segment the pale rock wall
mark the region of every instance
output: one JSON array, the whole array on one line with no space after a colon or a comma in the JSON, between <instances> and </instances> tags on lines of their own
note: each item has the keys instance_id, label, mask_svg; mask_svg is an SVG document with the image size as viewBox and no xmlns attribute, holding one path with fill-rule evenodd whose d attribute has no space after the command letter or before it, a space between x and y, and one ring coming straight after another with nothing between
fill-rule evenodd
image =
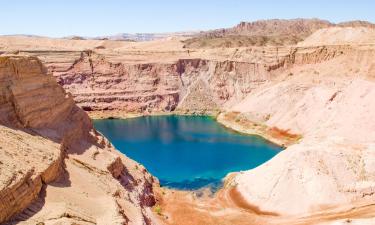
<instances>
[{"instance_id":1,"label":"pale rock wall","mask_svg":"<svg viewBox=\"0 0 375 225\"><path fill-rule=\"evenodd\" d=\"M328 47L303 48L285 47L278 48L272 47L259 49L255 48L247 50L243 53L249 58L236 59L238 53L234 53L233 60L224 60L200 58L188 58L184 59L178 58L169 62L145 62L141 59L139 63L131 62L122 62L119 55L111 55L94 51L83 51L80 56L72 52L61 53L45 52L24 52L30 54L36 55L46 62L49 69L65 89L72 94L77 104L87 111L103 111L120 110L126 112L167 112L176 110L197 112L212 111L219 111L227 108L239 102L252 91L261 85L276 78L280 72L296 64L313 64L329 60L351 51L351 47L345 46ZM54 59L59 53L59 60ZM60 57L67 57L64 62Z\"/></svg>"},{"instance_id":2,"label":"pale rock wall","mask_svg":"<svg viewBox=\"0 0 375 225\"><path fill-rule=\"evenodd\" d=\"M300 214L322 210L340 205L353 204L360 202L374 202L375 184L375 169L374 165L375 151L375 121L373 117L375 110L375 84L373 78L374 54L373 50L359 48L345 53L328 61L312 65L299 64L281 74L282 80L269 83L260 87L231 109L250 121L254 121L269 127L276 127L302 136L301 140L277 155L268 162L252 170L239 173L235 179L237 183L237 188L250 203L259 206L262 210L276 212L282 214Z\"/></svg>"},{"instance_id":3,"label":"pale rock wall","mask_svg":"<svg viewBox=\"0 0 375 225\"><path fill-rule=\"evenodd\" d=\"M33 223L49 221L64 222L84 221L99 224L118 224L122 223L137 224L152 223L152 217L150 211L147 207L155 204L152 189L154 181L152 176L141 166L116 151L106 139L93 129L91 121L84 111L75 105L72 96L66 93L62 87L58 85L53 77L47 74L47 70L36 57L11 56L0 56L0 63L0 164L0 223L10 219L20 224L29 224L25 220ZM105 209L98 210L98 205L109 206Z\"/></svg>"}]
</instances>

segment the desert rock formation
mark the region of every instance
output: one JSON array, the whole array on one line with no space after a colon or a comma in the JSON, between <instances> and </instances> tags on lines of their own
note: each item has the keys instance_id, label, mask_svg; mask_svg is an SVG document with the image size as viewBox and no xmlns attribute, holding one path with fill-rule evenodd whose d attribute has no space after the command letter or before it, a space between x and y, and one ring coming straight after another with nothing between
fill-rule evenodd
<instances>
[{"instance_id":1,"label":"desert rock formation","mask_svg":"<svg viewBox=\"0 0 375 225\"><path fill-rule=\"evenodd\" d=\"M257 206L259 210L290 217L301 215L305 218L314 213L321 215L327 210L336 210L338 206L346 207L347 211L374 204L375 170L374 164L375 128L374 113L375 41L371 24L356 22L334 25L322 22L324 29L318 30L297 45L284 46L273 46L186 48L186 40L178 38L145 42L131 42L96 40L68 40L31 37L0 37L0 52L37 56L55 77L59 84L71 94L77 104L92 115L113 116L123 116L130 113L151 114L163 112L192 113L221 113L217 119L225 125L244 132L261 134L287 146L285 150L260 167L231 175L234 188L249 204ZM78 192L84 189L78 175L84 172L94 183L99 181L83 168L94 168L95 173L108 173L106 179L110 180L127 170L114 168L126 168L133 177L142 181L126 192L120 187L121 193L117 199L122 199L128 192L131 199L139 199L131 204L127 200L119 206L111 205L122 209L127 218L146 218L151 215L143 205L150 205L151 195L141 195L150 192L152 178L135 163L117 154L101 136L93 131L90 123L77 107L73 117L80 117L79 127L84 128L80 135L88 135L87 140L98 138L106 145L91 145L80 153L59 154L61 136L64 132L55 120L39 121L39 112L25 107L16 114L7 112L13 107L9 106L2 115L18 115L4 117L3 121L13 124L18 123L39 134L56 151L49 151L49 157L40 159L51 164L62 161L72 183L71 187ZM73 100L60 90L56 84L48 93L60 93L51 117L63 121L69 120ZM50 196L67 195L71 199L79 199L62 190L47 184L46 206L59 205ZM100 208L97 214L83 213L89 221L101 221L111 215L112 210ZM45 217L48 213L42 209L31 218ZM359 223L372 223L368 218L374 214L366 214ZM29 88L20 87L14 96L27 96L21 92ZM88 195L111 189L101 188L92 190ZM312 26L313 30L306 31L306 35L321 27ZM112 199L105 193L102 200ZM42 99L37 106L44 108ZM64 182L60 175L56 182ZM20 133L26 140L27 133ZM48 169L41 168L35 171L44 171ZM241 24L244 29L250 25ZM31 170L25 165L25 171ZM23 100L15 106L22 105Z\"/></svg>"},{"instance_id":2,"label":"desert rock formation","mask_svg":"<svg viewBox=\"0 0 375 225\"><path fill-rule=\"evenodd\" d=\"M0 223L8 220L12 224L36 224L40 222L47 224L120 224L124 223L135 224L151 223L152 219L148 207L152 205L154 201L152 190L153 179L144 168L116 151L107 140L93 129L90 119L84 111L75 105L72 96L63 89L47 71L40 61L36 57L6 56L0 56L0 63L0 168Z\"/></svg>"},{"instance_id":3,"label":"desert rock formation","mask_svg":"<svg viewBox=\"0 0 375 225\"><path fill-rule=\"evenodd\" d=\"M210 31L203 33L207 36L227 36L231 35L252 36L279 36L290 35L297 36L303 39L316 31L320 29L334 27L356 27L375 28L375 25L369 22L365 21L352 21L344 22L336 24L325 20L315 19L272 19L268 20L260 20L252 22L241 22L237 25L231 28L221 29Z\"/></svg>"},{"instance_id":4,"label":"desert rock formation","mask_svg":"<svg viewBox=\"0 0 375 225\"><path fill-rule=\"evenodd\" d=\"M351 27L355 28L357 27L370 28L374 29L375 25L365 21L351 21L335 24L325 20L315 19L291 19L289 20L275 19L269 20L260 20L252 22L242 22L232 28L220 29L204 32L202 32L194 37L185 41L184 47L189 48L236 47L265 46L282 46L293 45L301 41L319 29L336 27L338 28Z\"/></svg>"},{"instance_id":5,"label":"desert rock formation","mask_svg":"<svg viewBox=\"0 0 375 225\"><path fill-rule=\"evenodd\" d=\"M66 90L72 94L77 104L87 111L96 112L107 112L118 111L138 113L151 112L167 112L173 110L185 112L213 112L229 108L241 100L257 87L278 76L281 70L294 64L307 63L314 63L329 60L351 50L351 46L282 47L219 48L187 50L183 48L183 44L179 39L137 43L127 42L70 40L15 37L2 37L1 41L4 52L16 52L29 55L38 56Z\"/></svg>"},{"instance_id":6,"label":"desert rock formation","mask_svg":"<svg viewBox=\"0 0 375 225\"><path fill-rule=\"evenodd\" d=\"M250 94L242 101L228 111L236 112L235 116L229 123L236 125L240 118L245 121L251 121L259 125L269 127L275 127L293 134L300 134L301 138L296 144L292 145L265 164L252 170L239 173L236 178L237 188L245 198L263 210L276 212L282 214L298 214L325 209L336 205L357 204L361 202L373 203L375 190L374 143L375 137L373 132L375 128L375 120L371 117L375 112L374 98L375 52L374 46L375 40L370 36L361 37L370 40L372 44L362 45L361 41L352 40L349 48L339 50L340 54L325 61L297 63L279 74L279 78L261 86ZM347 40L345 34L331 37L336 40L335 49L343 48L342 41ZM311 40L322 32L335 33L336 27L331 30L320 30L306 40ZM223 114L218 118L228 123ZM346 28L347 33L352 33L352 28ZM366 28L357 28L359 33ZM246 131L246 125L241 129ZM252 132L250 126L247 131Z\"/></svg>"},{"instance_id":7,"label":"desert rock formation","mask_svg":"<svg viewBox=\"0 0 375 225\"><path fill-rule=\"evenodd\" d=\"M319 29L334 26L329 21L317 19L293 19L289 20L277 19L272 19L270 20L260 20L252 22L241 22L237 25L231 28L221 29L210 31L205 34L207 36L226 36L231 35L254 36L276 36L292 35L304 37L308 36L314 32Z\"/></svg>"}]
</instances>

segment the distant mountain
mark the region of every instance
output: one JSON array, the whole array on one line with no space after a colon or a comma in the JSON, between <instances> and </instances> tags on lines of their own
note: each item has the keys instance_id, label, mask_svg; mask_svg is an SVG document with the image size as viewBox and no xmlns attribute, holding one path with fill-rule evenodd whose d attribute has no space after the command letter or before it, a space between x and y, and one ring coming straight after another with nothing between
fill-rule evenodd
<instances>
[{"instance_id":1,"label":"distant mountain","mask_svg":"<svg viewBox=\"0 0 375 225\"><path fill-rule=\"evenodd\" d=\"M110 36L101 36L93 38L91 39L100 40L108 40L129 41L149 41L168 38L171 37L187 37L187 38L195 36L200 33L198 32L172 32L168 33L137 33L133 34L127 33L122 33Z\"/></svg>"},{"instance_id":2,"label":"distant mountain","mask_svg":"<svg viewBox=\"0 0 375 225\"><path fill-rule=\"evenodd\" d=\"M241 22L234 27L217 29L205 31L172 32L162 33L121 33L113 35L93 37L71 36L64 37L65 39L82 40L105 40L128 41L149 41L174 37L184 37L189 39L185 41L185 48L196 47L230 47L274 45L282 45L295 44L303 40L317 30L324 28L335 27L360 27L375 28L375 24L365 21L358 20L339 23L336 24L328 21L314 18L312 19L304 19L298 18L296 19L278 19L260 20L252 22ZM17 35L28 37L41 37L34 35Z\"/></svg>"},{"instance_id":3,"label":"distant mountain","mask_svg":"<svg viewBox=\"0 0 375 225\"><path fill-rule=\"evenodd\" d=\"M263 36L286 35L291 35L306 36L319 29L329 27L334 25L328 21L317 19L292 19L288 20L280 19L273 19L269 20L260 20L252 22L241 22L237 25L231 28L220 29L204 32L202 33L206 36L217 37L221 37L230 35L253 36Z\"/></svg>"},{"instance_id":4,"label":"distant mountain","mask_svg":"<svg viewBox=\"0 0 375 225\"><path fill-rule=\"evenodd\" d=\"M7 37L26 37L41 38L46 38L47 36L34 35L26 34L7 34L3 35L0 35L0 36Z\"/></svg>"},{"instance_id":5,"label":"distant mountain","mask_svg":"<svg viewBox=\"0 0 375 225\"><path fill-rule=\"evenodd\" d=\"M336 26L343 27L362 27L373 28L373 29L375 28L375 24L371 23L367 21L355 20L356 21L352 21L344 22L336 24Z\"/></svg>"},{"instance_id":6,"label":"distant mountain","mask_svg":"<svg viewBox=\"0 0 375 225\"><path fill-rule=\"evenodd\" d=\"M280 19L260 20L252 22L241 22L237 25L230 28L218 29L202 32L197 36L185 41L185 48L201 48L224 47L262 46L267 45L292 45L302 41L316 31L323 28L336 27L359 27L361 26L371 28L375 28L375 24L365 21L350 21L337 24L324 20L317 19Z\"/></svg>"}]
</instances>

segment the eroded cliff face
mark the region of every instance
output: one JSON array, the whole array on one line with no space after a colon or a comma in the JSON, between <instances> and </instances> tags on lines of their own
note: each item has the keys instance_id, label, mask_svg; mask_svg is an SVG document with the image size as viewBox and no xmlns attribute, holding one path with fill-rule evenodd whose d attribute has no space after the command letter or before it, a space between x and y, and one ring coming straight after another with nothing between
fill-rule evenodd
<instances>
[{"instance_id":1,"label":"eroded cliff face","mask_svg":"<svg viewBox=\"0 0 375 225\"><path fill-rule=\"evenodd\" d=\"M66 93L62 87L56 83L55 78L47 74L47 70L37 58L33 57L7 56L0 56L0 63L0 178L0 223L10 220L19 224L34 224L40 222L53 224L57 223L108 224L139 224L152 223L148 206L154 205L154 199L152 191L153 179L144 168L116 151L107 140L93 129L91 121L85 112L76 106L71 95Z\"/></svg>"},{"instance_id":2,"label":"eroded cliff face","mask_svg":"<svg viewBox=\"0 0 375 225\"><path fill-rule=\"evenodd\" d=\"M83 112L75 107L69 109L72 98L84 109L94 114L100 112L106 117L111 116L114 111L129 113L188 112L201 113L224 111L218 118L220 122L238 130L252 133L256 130L268 133L270 138L276 140L283 136L287 149L265 164L253 170L241 172L232 177L232 184L246 201L260 210L280 215L307 215L342 206L356 209L362 205L371 205L374 201L374 132L373 107L375 67L374 59L375 51L373 44L356 44L349 40L330 45L306 45L283 47L265 47L197 49L184 49L181 42L176 40L143 43L66 41L53 39L54 47L38 42L38 47L22 44L24 40L19 44L12 42L20 55L26 54L40 57L65 90L72 93L72 97L59 98L56 108L63 112L67 110ZM105 140L96 134L84 118L80 118L83 135L94 140L95 145L74 141L75 131L70 134L68 159L63 160L68 174L56 181L56 186L64 185L63 189L47 186L46 205L56 207L61 216L63 212L82 218L89 223L111 217L121 220L126 217L118 215L119 209L131 221L141 223L147 220L148 210L141 205L152 205L151 182L140 182L137 180L149 180L147 173L133 162L114 153ZM37 121L27 109L16 110L18 114L8 113L22 103L4 108L4 115L22 115L20 120L15 116L7 116L5 121L15 121L24 126L35 126L32 130L51 140L61 140L61 134L51 135L53 130L63 129L53 123ZM114 191L123 189L105 185L114 177L118 179L128 192ZM87 189L81 181L84 176L89 182L99 184L97 188ZM42 209L31 218L53 217ZM64 200L59 196L69 196L74 207L61 205ZM80 202L80 190L84 190L88 199L85 204ZM91 207L99 201L110 202L107 207ZM102 193L103 189L112 194L116 200ZM78 215L71 212L80 212L78 206L86 210ZM98 201L91 196L100 196ZM75 117L81 117L81 113L77 113Z\"/></svg>"},{"instance_id":3,"label":"eroded cliff face","mask_svg":"<svg viewBox=\"0 0 375 225\"><path fill-rule=\"evenodd\" d=\"M219 62L202 59L181 59L171 63L128 64L124 63L113 64L94 53L82 53L82 57L70 68L64 72L54 73L58 78L60 84L72 93L79 105L84 109L89 111L120 110L127 112L153 112L181 110L200 111L206 110L211 111L219 110L225 102L241 100L251 89L252 83L264 82L267 77L265 73L259 73L259 70L266 70L252 63L244 63L232 61Z\"/></svg>"},{"instance_id":4,"label":"eroded cliff face","mask_svg":"<svg viewBox=\"0 0 375 225\"><path fill-rule=\"evenodd\" d=\"M313 64L326 61L355 50L348 46L324 46L320 47L303 47L299 48L293 47L268 47L240 49L234 50L230 58L224 56L215 58L208 56L203 56L199 58L193 58L193 53L185 58L178 58L157 62L141 59L138 63L127 60L121 60L121 53L116 53L98 50L91 51L54 53L49 51L45 52L26 51L22 53L35 55L41 58L63 87L72 94L77 104L87 111L94 112L103 112L120 111L125 113L166 112L173 111L203 113L220 111L229 108L240 101L252 91L261 85L277 78L281 72L297 64ZM217 55L226 55L228 52L222 52ZM57 61L57 54L61 54ZM144 52L145 55L153 53Z\"/></svg>"}]
</instances>

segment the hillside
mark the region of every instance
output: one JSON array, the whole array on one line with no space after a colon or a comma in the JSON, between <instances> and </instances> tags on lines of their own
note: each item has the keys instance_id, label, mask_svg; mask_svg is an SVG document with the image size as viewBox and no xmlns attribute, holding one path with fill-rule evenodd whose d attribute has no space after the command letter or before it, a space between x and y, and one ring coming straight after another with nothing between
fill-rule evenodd
<instances>
[{"instance_id":1,"label":"hillside","mask_svg":"<svg viewBox=\"0 0 375 225\"><path fill-rule=\"evenodd\" d=\"M192 38L185 41L185 48L205 48L228 47L238 47L261 46L278 46L293 45L301 41L319 29L335 27L358 27L375 28L375 24L370 23L366 21L351 21L335 24L328 21L316 19L294 19L288 20L273 19L269 20L262 20L251 22L242 22L231 28L219 29L200 33L200 35Z\"/></svg>"},{"instance_id":2,"label":"hillside","mask_svg":"<svg viewBox=\"0 0 375 225\"><path fill-rule=\"evenodd\" d=\"M359 27L350 27L346 28L340 27L335 27L333 28L325 29L321 29L314 33L303 41L297 44L300 46L309 46L332 45L342 45L359 44L364 45L369 44L373 44L375 41L375 29L371 28Z\"/></svg>"}]
</instances>

